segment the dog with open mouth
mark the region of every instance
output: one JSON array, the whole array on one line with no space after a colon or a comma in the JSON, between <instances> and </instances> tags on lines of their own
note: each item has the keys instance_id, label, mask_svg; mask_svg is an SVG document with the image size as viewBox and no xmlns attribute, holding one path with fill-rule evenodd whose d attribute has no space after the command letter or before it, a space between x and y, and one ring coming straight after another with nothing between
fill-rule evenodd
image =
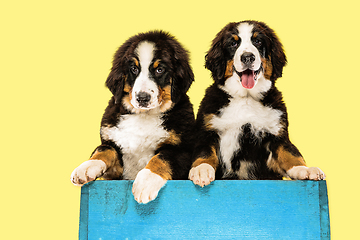
<instances>
[{"instance_id":1,"label":"dog with open mouth","mask_svg":"<svg viewBox=\"0 0 360 240\"><path fill-rule=\"evenodd\" d=\"M81 186L100 177L109 180L134 180L132 191L135 199L140 203L148 203L156 198L160 189L164 186L167 180L186 179L191 165L192 146L189 141L195 121L192 104L186 94L194 79L194 75L190 66L188 53L176 39L168 33L161 31L144 32L130 38L118 49L114 56L112 69L106 81L106 85L113 94L102 118L100 131L101 145L95 149L90 158L75 169L71 175L71 181L76 185Z\"/></svg>"},{"instance_id":2,"label":"dog with open mouth","mask_svg":"<svg viewBox=\"0 0 360 240\"><path fill-rule=\"evenodd\" d=\"M206 186L216 179L281 179L286 176L295 179L321 180L326 177L318 167L307 167L303 158L299 151L290 141L288 131L288 120L287 111L281 93L275 86L276 80L282 76L283 67L288 63L281 43L273 30L264 23L256 21L231 22L223 28L214 39L205 59L205 67L211 71L214 82L208 89L200 105L196 121L196 143L194 152L192 168L189 173L189 179L199 186Z\"/></svg>"}]
</instances>

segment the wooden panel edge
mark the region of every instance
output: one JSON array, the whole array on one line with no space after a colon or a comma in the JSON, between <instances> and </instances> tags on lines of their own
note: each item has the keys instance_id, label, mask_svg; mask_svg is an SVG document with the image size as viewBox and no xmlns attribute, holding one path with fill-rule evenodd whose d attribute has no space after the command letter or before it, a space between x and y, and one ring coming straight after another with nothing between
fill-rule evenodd
<instances>
[{"instance_id":1,"label":"wooden panel edge","mask_svg":"<svg viewBox=\"0 0 360 240\"><path fill-rule=\"evenodd\" d=\"M325 180L323 180L318 182L319 184L319 198L320 218L320 224L321 236L320 236L322 240L326 240L330 239L330 225L329 206L328 201L327 184Z\"/></svg>"},{"instance_id":2,"label":"wooden panel edge","mask_svg":"<svg viewBox=\"0 0 360 240\"><path fill-rule=\"evenodd\" d=\"M79 227L79 240L88 240L88 227L89 207L89 185L91 184L85 184L81 189L81 193L80 212L80 217L79 222L80 220Z\"/></svg>"}]
</instances>

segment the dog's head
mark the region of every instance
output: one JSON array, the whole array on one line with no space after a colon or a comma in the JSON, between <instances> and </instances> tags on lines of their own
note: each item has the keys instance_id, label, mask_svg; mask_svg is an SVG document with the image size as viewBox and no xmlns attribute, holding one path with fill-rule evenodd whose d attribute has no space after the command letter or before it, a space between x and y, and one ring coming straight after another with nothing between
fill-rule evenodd
<instances>
[{"instance_id":1,"label":"dog's head","mask_svg":"<svg viewBox=\"0 0 360 240\"><path fill-rule=\"evenodd\" d=\"M152 32L142 33L134 36L129 39L119 48L115 54L111 71L106 81L106 85L113 94L117 104L122 104L130 111L136 113L147 111L151 109L159 108L161 112L165 112L178 102L182 96L186 94L194 79L193 73L189 63L188 53L174 37L167 33L162 31L150 31Z\"/></svg>"},{"instance_id":2,"label":"dog's head","mask_svg":"<svg viewBox=\"0 0 360 240\"><path fill-rule=\"evenodd\" d=\"M212 45L206 56L206 62L205 67L210 70L215 81L220 85L224 85L227 79L231 77L241 82L241 86L247 90L255 89L257 85L262 85L262 83L269 85L266 81L271 81L273 85L275 80L282 76L282 70L286 63L286 57L284 53L282 45L273 30L263 23L255 21L245 21L236 23L230 23L223 28L217 35L213 41ZM263 89L263 86L257 88Z\"/></svg>"}]
</instances>

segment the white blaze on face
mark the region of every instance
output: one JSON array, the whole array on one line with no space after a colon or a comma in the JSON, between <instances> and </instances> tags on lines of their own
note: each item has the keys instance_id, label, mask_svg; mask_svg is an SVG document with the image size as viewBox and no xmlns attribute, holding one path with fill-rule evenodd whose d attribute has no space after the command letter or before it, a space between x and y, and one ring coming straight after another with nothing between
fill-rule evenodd
<instances>
[{"instance_id":1,"label":"white blaze on face","mask_svg":"<svg viewBox=\"0 0 360 240\"><path fill-rule=\"evenodd\" d=\"M230 77L226 79L224 86L219 87L229 94L234 97L244 97L251 96L254 100L259 100L263 98L263 94L269 90L272 86L272 82L265 78L262 66L261 56L257 48L253 44L251 40L253 33L253 25L246 23L240 23L237 28L239 33L238 35L241 40L239 46L234 55L233 62L234 69L236 72ZM244 53L253 54L254 60L251 64L245 64L241 61L241 57Z\"/></svg>"},{"instance_id":2,"label":"white blaze on face","mask_svg":"<svg viewBox=\"0 0 360 240\"><path fill-rule=\"evenodd\" d=\"M253 45L252 40L253 30L253 26L246 23L241 23L238 27L239 34L238 35L241 39L239 48L236 51L234 55L234 67L241 79L241 83L244 88L248 89L252 89L257 83L259 77L259 73L261 74L260 68L262 63L260 55L258 49Z\"/></svg>"},{"instance_id":3,"label":"white blaze on face","mask_svg":"<svg viewBox=\"0 0 360 240\"><path fill-rule=\"evenodd\" d=\"M132 89L132 93L131 103L135 108L142 109L152 109L159 106L158 98L159 90L157 85L154 81L150 79L150 74L149 69L151 64L154 57L155 44L145 41L139 44L134 52L138 55L140 67L140 72L135 81L134 85ZM150 97L150 100L145 104L139 102L139 97L146 95Z\"/></svg>"},{"instance_id":4,"label":"white blaze on face","mask_svg":"<svg viewBox=\"0 0 360 240\"><path fill-rule=\"evenodd\" d=\"M260 69L261 63L261 58L258 49L253 45L251 40L252 36L252 34L253 26L248 24L249 23L241 23L238 27L239 35L237 36L239 36L241 40L239 48L236 51L234 57L234 66L237 72L242 72L248 68L248 66L241 62L241 57L245 52L254 54L255 58L255 60L250 68L250 69L255 71Z\"/></svg>"}]
</instances>

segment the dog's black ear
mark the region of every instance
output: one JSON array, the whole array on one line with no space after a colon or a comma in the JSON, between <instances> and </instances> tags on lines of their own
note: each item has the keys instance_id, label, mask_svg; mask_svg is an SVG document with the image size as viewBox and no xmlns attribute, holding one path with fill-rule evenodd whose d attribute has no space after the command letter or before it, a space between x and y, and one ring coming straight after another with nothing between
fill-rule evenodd
<instances>
[{"instance_id":1,"label":"dog's black ear","mask_svg":"<svg viewBox=\"0 0 360 240\"><path fill-rule=\"evenodd\" d=\"M287 59L282 45L279 39L275 33L272 29L269 29L271 34L269 37L271 41L270 51L270 55L272 66L272 74L270 78L270 80L274 81L278 78L282 77L283 68L286 64L287 63Z\"/></svg>"},{"instance_id":2,"label":"dog's black ear","mask_svg":"<svg viewBox=\"0 0 360 240\"><path fill-rule=\"evenodd\" d=\"M224 78L225 73L227 64L226 55L225 57L226 51L225 47L227 34L229 31L229 29L233 28L236 24L237 23L232 22L228 24L216 35L216 36L213 40L210 48L205 57L205 68L206 68L211 71L213 79L217 82Z\"/></svg>"},{"instance_id":3,"label":"dog's black ear","mask_svg":"<svg viewBox=\"0 0 360 240\"><path fill-rule=\"evenodd\" d=\"M181 98L189 89L194 80L194 75L191 67L189 63L189 55L187 51L176 40L171 43L174 50L173 70L173 76L171 84L171 101L176 104Z\"/></svg>"},{"instance_id":4,"label":"dog's black ear","mask_svg":"<svg viewBox=\"0 0 360 240\"><path fill-rule=\"evenodd\" d=\"M115 99L115 103L117 103L121 102L124 86L125 76L121 71L121 69L117 68L113 66L113 67L107 79L105 84L112 93Z\"/></svg>"},{"instance_id":5,"label":"dog's black ear","mask_svg":"<svg viewBox=\"0 0 360 240\"><path fill-rule=\"evenodd\" d=\"M174 74L171 85L171 100L173 103L177 103L181 98L184 94L185 95L194 80L194 75L190 65L189 66L188 60L182 59L184 60L178 59L177 58L176 62Z\"/></svg>"},{"instance_id":6,"label":"dog's black ear","mask_svg":"<svg viewBox=\"0 0 360 240\"><path fill-rule=\"evenodd\" d=\"M124 69L126 60L126 53L127 49L131 46L132 42L132 38L128 39L123 45L119 47L119 49L115 52L112 63L112 67L105 84L112 93L115 99L115 103L120 103L123 94L124 86L126 78L126 69Z\"/></svg>"},{"instance_id":7,"label":"dog's black ear","mask_svg":"<svg viewBox=\"0 0 360 240\"><path fill-rule=\"evenodd\" d=\"M223 44L219 41L213 43L213 44L208 52L205 57L205 68L206 68L211 71L213 79L216 81L218 81L224 77L226 69L226 62L222 45Z\"/></svg>"}]
</instances>

